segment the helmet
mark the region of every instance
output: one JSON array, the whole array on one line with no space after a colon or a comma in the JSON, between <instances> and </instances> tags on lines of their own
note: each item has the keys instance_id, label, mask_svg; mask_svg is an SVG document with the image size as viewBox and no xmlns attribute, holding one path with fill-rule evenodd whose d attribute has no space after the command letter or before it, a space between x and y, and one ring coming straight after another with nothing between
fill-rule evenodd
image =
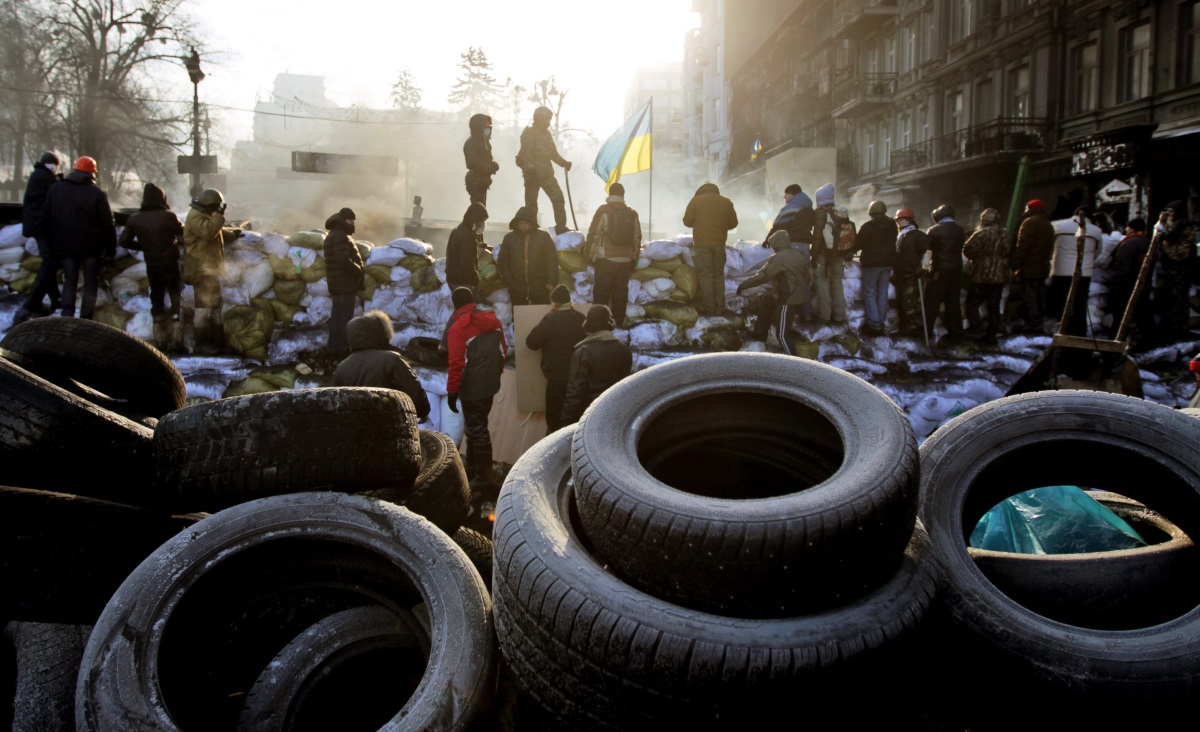
<instances>
[{"instance_id":1,"label":"helmet","mask_svg":"<svg viewBox=\"0 0 1200 732\"><path fill-rule=\"evenodd\" d=\"M534 120L541 118L548 120L553 117L553 111L545 106L540 106L534 110L533 115Z\"/></svg>"},{"instance_id":2,"label":"helmet","mask_svg":"<svg viewBox=\"0 0 1200 732\"><path fill-rule=\"evenodd\" d=\"M896 212L893 218L896 219L906 219L915 222L916 218L912 210L907 208L899 208Z\"/></svg>"},{"instance_id":3,"label":"helmet","mask_svg":"<svg viewBox=\"0 0 1200 732\"><path fill-rule=\"evenodd\" d=\"M882 214L886 213L887 207L883 201L875 200L870 203L868 210L868 215Z\"/></svg>"},{"instance_id":4,"label":"helmet","mask_svg":"<svg viewBox=\"0 0 1200 732\"><path fill-rule=\"evenodd\" d=\"M955 218L955 212L952 206L948 204L943 204L932 211L932 217L935 222L939 221L944 218Z\"/></svg>"},{"instance_id":5,"label":"helmet","mask_svg":"<svg viewBox=\"0 0 1200 732\"><path fill-rule=\"evenodd\" d=\"M86 156L82 156L75 161L73 168L80 171L95 174L97 171L97 164L94 158Z\"/></svg>"},{"instance_id":6,"label":"helmet","mask_svg":"<svg viewBox=\"0 0 1200 732\"><path fill-rule=\"evenodd\" d=\"M223 201L223 195L218 189L204 189L201 193L199 199L200 203L204 205L213 206L220 205Z\"/></svg>"}]
</instances>

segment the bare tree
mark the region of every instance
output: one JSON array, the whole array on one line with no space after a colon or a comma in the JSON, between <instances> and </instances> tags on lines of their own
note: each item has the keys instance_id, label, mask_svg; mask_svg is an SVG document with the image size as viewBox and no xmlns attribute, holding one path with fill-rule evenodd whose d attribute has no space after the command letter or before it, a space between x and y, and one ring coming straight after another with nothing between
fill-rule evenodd
<instances>
[{"instance_id":1,"label":"bare tree","mask_svg":"<svg viewBox=\"0 0 1200 732\"><path fill-rule=\"evenodd\" d=\"M499 108L504 91L510 81L503 84L498 83L492 72L492 67L484 51L480 48L471 46L466 53L460 54L461 60L459 66L461 72L448 97L448 102L464 116L479 112L490 113L491 109Z\"/></svg>"},{"instance_id":2,"label":"bare tree","mask_svg":"<svg viewBox=\"0 0 1200 732\"><path fill-rule=\"evenodd\" d=\"M7 141L8 145L0 144L0 164L11 167L10 188L18 193L23 186L24 168L41 150L55 148L54 116L51 112L54 102L50 94L48 79L51 67L50 38L47 25L34 8L31 0L3 0L0 4L0 54L0 67L5 70L3 84L0 88L0 139Z\"/></svg>"},{"instance_id":3,"label":"bare tree","mask_svg":"<svg viewBox=\"0 0 1200 732\"><path fill-rule=\"evenodd\" d=\"M409 68L405 67L400 73L398 79L392 88L391 99L393 107L412 114L419 110L422 99L422 89L417 86L415 77Z\"/></svg>"}]
</instances>

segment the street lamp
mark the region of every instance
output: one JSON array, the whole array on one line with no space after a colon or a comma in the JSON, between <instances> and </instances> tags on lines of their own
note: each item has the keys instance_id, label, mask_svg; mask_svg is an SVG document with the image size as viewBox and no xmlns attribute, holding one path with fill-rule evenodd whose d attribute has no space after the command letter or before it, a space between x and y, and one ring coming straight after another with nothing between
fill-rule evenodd
<instances>
[{"instance_id":1,"label":"street lamp","mask_svg":"<svg viewBox=\"0 0 1200 732\"><path fill-rule=\"evenodd\" d=\"M193 145L190 193L193 198L197 198L200 194L199 165L200 151L199 118L198 84L206 77L200 67L200 57L193 46L190 57L185 57L184 62L194 89L193 104Z\"/></svg>"}]
</instances>

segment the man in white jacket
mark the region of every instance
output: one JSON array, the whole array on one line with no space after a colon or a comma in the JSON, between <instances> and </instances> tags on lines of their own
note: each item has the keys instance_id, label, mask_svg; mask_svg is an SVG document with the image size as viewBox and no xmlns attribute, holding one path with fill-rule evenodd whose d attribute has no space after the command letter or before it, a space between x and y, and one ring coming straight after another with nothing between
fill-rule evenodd
<instances>
[{"instance_id":1,"label":"man in white jacket","mask_svg":"<svg viewBox=\"0 0 1200 732\"><path fill-rule=\"evenodd\" d=\"M1084 219L1086 225L1080 281L1066 333L1074 335L1086 335L1089 330L1088 315L1088 296L1096 257L1104 234L1094 220L1095 214L1084 206L1076 210L1073 218L1057 220L1053 222L1056 237L1051 266L1051 280L1047 295L1049 313L1058 318L1062 317L1078 256L1078 236L1080 232L1080 216Z\"/></svg>"}]
</instances>

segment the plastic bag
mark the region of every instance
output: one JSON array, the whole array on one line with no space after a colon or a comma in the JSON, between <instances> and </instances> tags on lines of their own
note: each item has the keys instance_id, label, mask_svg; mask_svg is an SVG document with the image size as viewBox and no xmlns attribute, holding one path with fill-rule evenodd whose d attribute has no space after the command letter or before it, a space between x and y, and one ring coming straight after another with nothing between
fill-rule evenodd
<instances>
[{"instance_id":1,"label":"plastic bag","mask_svg":"<svg viewBox=\"0 0 1200 732\"><path fill-rule=\"evenodd\" d=\"M1027 554L1068 554L1122 550L1145 546L1146 542L1129 524L1076 486L1052 486L1022 492L1002 501L985 514L977 524L971 535L969 545L980 549Z\"/></svg>"}]
</instances>

